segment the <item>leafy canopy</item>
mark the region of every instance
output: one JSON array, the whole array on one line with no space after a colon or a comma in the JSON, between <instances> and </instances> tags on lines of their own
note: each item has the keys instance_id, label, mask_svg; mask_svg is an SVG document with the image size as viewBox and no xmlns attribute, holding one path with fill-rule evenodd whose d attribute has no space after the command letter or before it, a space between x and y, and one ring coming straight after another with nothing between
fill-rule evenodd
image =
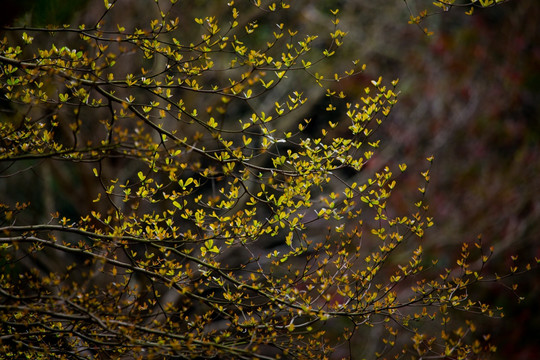
<instances>
[{"instance_id":1,"label":"leafy canopy","mask_svg":"<svg viewBox=\"0 0 540 360\"><path fill-rule=\"evenodd\" d=\"M477 357L496 348L475 331L473 322L452 321L456 310L499 317L499 310L475 300L468 289L485 280L484 267L490 256L479 241L463 245L454 264L446 268L424 256L422 243L426 229L433 224L424 195L430 178L429 167L420 174L424 183L407 213L397 211L390 201L406 164L382 163L377 156L381 143L376 132L397 102L397 80L386 83L380 78L366 83L361 97L352 99L339 85L343 79L360 79L366 66L354 60L350 69L328 71L347 33L339 27L338 9L330 12L329 34L305 35L291 19L297 10L288 2L229 3L213 9L217 15L186 16L186 7L175 1L156 1L147 23L116 22L125 10L119 2L105 0L95 24L41 28L8 27L0 43L0 86L6 115L0 123L0 158L7 187L20 185L35 173L50 177L49 197L2 202L0 284L0 347L5 356L66 359L111 358L329 358L334 354L364 350L364 338L374 337L379 344L366 357ZM306 114L304 108L312 109L310 93L322 111ZM86 190L70 203L79 184Z\"/></svg>"}]
</instances>

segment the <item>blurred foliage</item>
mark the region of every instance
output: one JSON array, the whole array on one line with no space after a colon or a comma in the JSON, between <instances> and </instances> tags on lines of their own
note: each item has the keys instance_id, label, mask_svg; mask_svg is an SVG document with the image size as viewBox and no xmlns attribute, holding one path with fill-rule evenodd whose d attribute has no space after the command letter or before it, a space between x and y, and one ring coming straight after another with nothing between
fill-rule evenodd
<instances>
[{"instance_id":1,"label":"blurred foliage","mask_svg":"<svg viewBox=\"0 0 540 360\"><path fill-rule=\"evenodd\" d=\"M495 260L491 264L493 270L500 271L507 265L506 257L518 252L523 262L540 254L537 234L540 230L540 176L540 110L539 78L540 74L540 29L536 19L540 14L540 4L536 2L509 1L503 5L486 9L476 9L470 17L455 7L440 15L429 9L430 14L419 24L434 35L426 36L417 28L404 26L389 19L386 26L374 26L369 35L361 36L358 44L371 37L373 44L361 58L376 72L400 77L400 100L393 112L392 120L382 129L393 145L386 149L386 157L390 159L402 154L411 168L419 154L433 153L436 159L429 191L431 210L436 216L436 224L432 233L438 240L430 245L437 257L452 262L452 246L466 239L475 239L480 233L485 241L496 246ZM538 274L536 270L520 279L522 288L519 294L526 297L525 302L515 305L509 292L496 287L484 294L485 299L494 299L505 306L509 322L524 325L510 330L486 322L485 331L497 329L494 334L499 348L497 359L534 359L539 350L534 334L539 332L540 319L530 307L540 301ZM362 2L351 1L345 14L361 14L369 7ZM416 14L429 7L429 1L409 1L411 12ZM342 19L346 27L359 23L351 16L350 20ZM375 18L374 11L366 16ZM363 22L359 28L366 29Z\"/></svg>"},{"instance_id":2,"label":"blurred foliage","mask_svg":"<svg viewBox=\"0 0 540 360\"><path fill-rule=\"evenodd\" d=\"M60 0L21 0L13 1L4 1L2 11L0 14L0 25L29 25L41 27L43 26L68 24L73 19L74 13L81 11L88 2L88 0L76 0L68 2Z\"/></svg>"}]
</instances>

